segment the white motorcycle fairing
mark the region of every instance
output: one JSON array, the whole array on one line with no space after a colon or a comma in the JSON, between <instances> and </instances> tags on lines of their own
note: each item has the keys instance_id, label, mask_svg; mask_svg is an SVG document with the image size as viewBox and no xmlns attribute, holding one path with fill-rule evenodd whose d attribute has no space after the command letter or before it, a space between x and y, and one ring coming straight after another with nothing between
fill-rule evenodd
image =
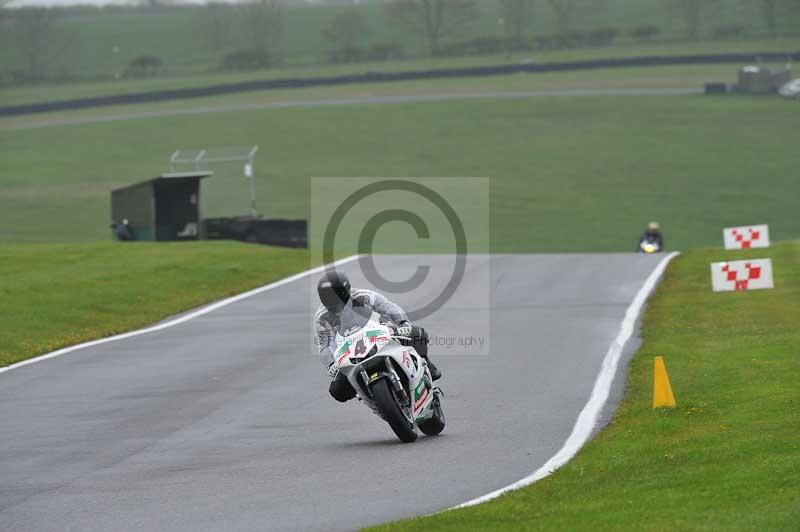
<instances>
[{"instance_id":1,"label":"white motorcycle fairing","mask_svg":"<svg viewBox=\"0 0 800 532\"><path fill-rule=\"evenodd\" d=\"M441 391L434 385L425 359L418 355L413 347L402 345L394 327L380 322L380 317L374 312L363 325L353 327L345 331L346 335L337 334L334 361L340 374L346 377L360 399L378 415L389 422L396 434L404 441L412 441L417 438L415 432L418 428L427 434L437 434L444 427L444 417L441 407ZM388 417L390 413L375 400L374 385L381 380L387 380L397 404L408 425L401 435ZM442 424L436 431L426 430L432 423L425 423L433 418Z\"/></svg>"}]
</instances>

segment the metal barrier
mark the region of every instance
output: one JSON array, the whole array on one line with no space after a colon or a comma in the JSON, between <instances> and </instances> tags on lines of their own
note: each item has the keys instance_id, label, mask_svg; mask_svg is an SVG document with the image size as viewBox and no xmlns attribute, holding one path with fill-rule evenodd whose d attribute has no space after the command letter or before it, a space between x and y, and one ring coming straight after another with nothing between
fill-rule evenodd
<instances>
[{"instance_id":1,"label":"metal barrier","mask_svg":"<svg viewBox=\"0 0 800 532\"><path fill-rule=\"evenodd\" d=\"M306 220L260 219L248 217L242 217L232 218L213 218L203 220L203 230L204 238L212 240L219 239L229 239L255 243L298 248L306 248L308 239Z\"/></svg>"},{"instance_id":2,"label":"metal barrier","mask_svg":"<svg viewBox=\"0 0 800 532\"><path fill-rule=\"evenodd\" d=\"M567 62L512 64L489 66L438 69L418 71L382 72L368 72L361 74L322 77L263 80L199 87L125 94L7 106L0 107L0 116L11 116L126 104L147 103L276 89L299 88L364 83L375 83L413 80L495 76L519 73L532 73L589 70L593 69L680 65L719 64L744 64L762 61L773 61L800 60L800 52L788 53L757 53L740 53L670 56L648 56L624 58L615 58Z\"/></svg>"}]
</instances>

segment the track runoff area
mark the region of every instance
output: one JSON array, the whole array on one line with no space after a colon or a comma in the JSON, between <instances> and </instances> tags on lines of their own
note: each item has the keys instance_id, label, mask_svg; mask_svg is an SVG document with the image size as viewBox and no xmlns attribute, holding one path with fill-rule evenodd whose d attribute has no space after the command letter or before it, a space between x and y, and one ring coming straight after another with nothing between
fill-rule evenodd
<instances>
[{"instance_id":1,"label":"track runoff area","mask_svg":"<svg viewBox=\"0 0 800 532\"><path fill-rule=\"evenodd\" d=\"M447 426L442 435L400 445L387 425L355 401L342 405L328 397L326 373L309 349L315 282L321 270L316 268L145 329L68 348L3 369L0 378L0 419L7 438L0 460L0 517L6 530L115 530L136 528L175 531L220 530L344 530L480 502L544 476L568 460L612 412L622 392L621 368L637 346L635 328L641 309L671 256L623 254L561 255L476 255L469 256L464 269L464 286L488 286L490 290L459 290L442 308L422 321L432 337L431 353L443 371ZM387 278L408 279L422 263L430 266L428 287L394 298L407 308L420 308L445 284L453 265L453 255L388 255L375 257L376 267ZM354 286L371 287L360 262L351 257L338 265L350 274Z\"/></svg>"}]
</instances>

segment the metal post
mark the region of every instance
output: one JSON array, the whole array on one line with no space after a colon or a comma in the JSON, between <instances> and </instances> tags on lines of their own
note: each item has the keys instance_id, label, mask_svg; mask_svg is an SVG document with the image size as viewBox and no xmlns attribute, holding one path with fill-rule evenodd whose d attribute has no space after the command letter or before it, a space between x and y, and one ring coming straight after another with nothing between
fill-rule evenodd
<instances>
[{"instance_id":1,"label":"metal post","mask_svg":"<svg viewBox=\"0 0 800 532\"><path fill-rule=\"evenodd\" d=\"M248 165L250 170L248 179L249 183L249 187L251 204L251 216L258 217L258 212L256 206L256 197L254 180L253 169L253 163L249 161Z\"/></svg>"},{"instance_id":2,"label":"metal post","mask_svg":"<svg viewBox=\"0 0 800 532\"><path fill-rule=\"evenodd\" d=\"M204 149L199 152L199 153L195 158L194 163L195 161L195 169L199 171L200 169L200 162L207 151Z\"/></svg>"},{"instance_id":3,"label":"metal post","mask_svg":"<svg viewBox=\"0 0 800 532\"><path fill-rule=\"evenodd\" d=\"M259 148L256 144L250 151L248 155L248 164L247 168L248 170L249 185L251 200L251 215L254 217L258 217L258 212L256 206L256 195L254 177L254 157Z\"/></svg>"},{"instance_id":4,"label":"metal post","mask_svg":"<svg viewBox=\"0 0 800 532\"><path fill-rule=\"evenodd\" d=\"M170 168L171 172L175 173L175 163L180 153L180 150L176 150L172 155L170 158Z\"/></svg>"}]
</instances>

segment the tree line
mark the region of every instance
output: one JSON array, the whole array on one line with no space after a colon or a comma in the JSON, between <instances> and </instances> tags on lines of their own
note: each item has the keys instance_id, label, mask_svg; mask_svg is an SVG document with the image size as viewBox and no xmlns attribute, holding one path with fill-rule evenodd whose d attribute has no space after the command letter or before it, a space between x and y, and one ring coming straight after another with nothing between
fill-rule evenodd
<instances>
[{"instance_id":1,"label":"tree line","mask_svg":"<svg viewBox=\"0 0 800 532\"><path fill-rule=\"evenodd\" d=\"M464 27L478 19L481 14L479 0L388 0L384 5L384 13L391 23L404 27L424 39L431 55L439 55L443 40L456 34ZM606 9L606 0L497 0L498 15L507 37L519 42L525 41L534 21L536 4L542 4L554 14L557 26L555 35L568 36L574 32L574 25L580 15ZM333 16L321 30L331 47L331 56L335 58L354 59L370 32L367 20L358 8L350 7ZM725 8L723 0L663 0L683 22L686 38L699 39L702 30ZM253 12L265 12L251 20L250 30L256 35L263 28L278 35L277 26L282 25L282 11L275 6L281 0L259 0L247 8ZM206 25L212 44L219 47L224 41L225 25L221 23L226 5L210 3L206 7ZM800 6L800 0L740 0L749 3L756 2L760 4L765 23L771 36L777 35L777 13L781 4ZM652 35L653 24L638 27L641 36ZM265 51L263 46L257 45L254 50Z\"/></svg>"},{"instance_id":2,"label":"tree line","mask_svg":"<svg viewBox=\"0 0 800 532\"><path fill-rule=\"evenodd\" d=\"M476 0L387 0L382 9L390 24L402 27L423 39L431 55L457 55L529 48L531 28L541 9L549 9L556 24L553 35L535 37L536 48L555 48L568 46L608 44L617 36L619 29L601 28L588 32L575 32L577 19L607 8L605 0L496 0L497 15L504 37L483 37L467 42L445 44L480 16L480 7L487 8ZM271 67L282 63L285 56L283 46L286 29L286 0L257 0L236 6L212 2L193 9L195 22L212 50L221 51L231 46L235 37L247 43L247 47L229 53L222 58L220 68L229 70ZM53 74L47 71L54 55L62 48L67 37L59 33L54 23L58 10L42 8L6 9L0 9L0 31L13 33L12 38L25 66L23 77L27 80L41 80ZM368 20L357 6L341 9L324 23L320 31L328 47L328 59L335 62L396 59L403 56L402 46L391 42L379 42L366 46L371 30ZM698 39L727 4L721 0L662 0L682 22L686 38ZM800 0L740 0L759 4L765 25L773 36L777 33L778 14L783 7L800 6ZM162 65L159 57L143 56L132 59L123 75L139 77L159 74ZM659 32L659 28L651 24L633 28L629 34L638 41L648 40ZM717 30L720 36L736 37L737 27L722 27ZM10 0L0 0L0 6Z\"/></svg>"}]
</instances>

